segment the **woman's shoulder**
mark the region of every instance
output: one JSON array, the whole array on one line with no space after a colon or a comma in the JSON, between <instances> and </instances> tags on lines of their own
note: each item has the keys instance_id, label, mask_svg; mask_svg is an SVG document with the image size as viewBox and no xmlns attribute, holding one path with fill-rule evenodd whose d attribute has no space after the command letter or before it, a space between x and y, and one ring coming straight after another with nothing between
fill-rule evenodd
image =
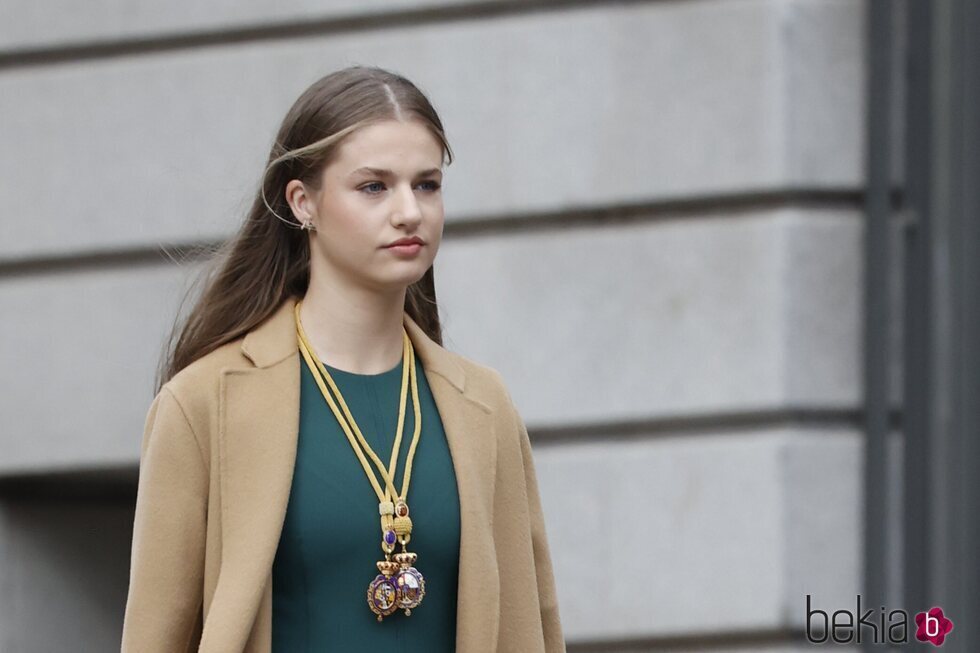
<instances>
[{"instance_id":1,"label":"woman's shoulder","mask_svg":"<svg viewBox=\"0 0 980 653\"><path fill-rule=\"evenodd\" d=\"M513 408L513 402L504 377L497 369L489 365L458 353L450 351L451 356L464 371L466 378L467 392L480 397L490 403L490 408L495 410L501 408Z\"/></svg>"},{"instance_id":2,"label":"woman's shoulder","mask_svg":"<svg viewBox=\"0 0 980 653\"><path fill-rule=\"evenodd\" d=\"M241 353L241 345L244 335L221 345L182 368L162 386L160 392L169 392L185 412L192 424L206 423L220 398L220 386L222 373L225 369L245 367L249 366L249 360Z\"/></svg>"},{"instance_id":3,"label":"woman's shoulder","mask_svg":"<svg viewBox=\"0 0 980 653\"><path fill-rule=\"evenodd\" d=\"M249 367L249 362L242 352L241 347L244 336L240 336L225 343L198 358L178 371L166 384L175 393L188 389L193 389L217 383L223 370L228 367Z\"/></svg>"}]
</instances>

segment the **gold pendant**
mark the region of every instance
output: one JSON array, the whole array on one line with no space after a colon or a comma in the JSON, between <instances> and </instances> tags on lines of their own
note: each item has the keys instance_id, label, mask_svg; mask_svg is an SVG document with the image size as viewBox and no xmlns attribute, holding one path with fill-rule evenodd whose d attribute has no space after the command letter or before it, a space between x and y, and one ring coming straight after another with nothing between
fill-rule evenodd
<instances>
[{"instance_id":1,"label":"gold pendant","mask_svg":"<svg viewBox=\"0 0 980 653\"><path fill-rule=\"evenodd\" d=\"M399 568L399 564L386 559L377 563L377 567L381 573L370 583L367 592L367 602L372 612L376 614L379 622L383 621L383 617L394 613L399 607L397 586L392 576Z\"/></svg>"},{"instance_id":2,"label":"gold pendant","mask_svg":"<svg viewBox=\"0 0 980 653\"><path fill-rule=\"evenodd\" d=\"M398 607L405 610L406 616L410 616L412 609L418 607L425 595L425 578L413 565L417 558L417 554L403 551L402 553L395 554L394 558L401 567L395 577L395 584L397 588L397 601Z\"/></svg>"}]
</instances>

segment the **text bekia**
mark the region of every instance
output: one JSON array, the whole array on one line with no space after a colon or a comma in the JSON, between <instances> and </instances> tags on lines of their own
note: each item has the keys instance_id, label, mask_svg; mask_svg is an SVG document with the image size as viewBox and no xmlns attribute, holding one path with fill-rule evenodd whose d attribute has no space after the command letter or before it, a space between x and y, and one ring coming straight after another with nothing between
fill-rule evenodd
<instances>
[{"instance_id":1,"label":"text bekia","mask_svg":"<svg viewBox=\"0 0 980 653\"><path fill-rule=\"evenodd\" d=\"M847 610L836 610L830 615L823 610L811 608L811 594L806 594L806 637L810 643L826 643L830 637L836 643L843 644L853 642L862 643L862 630L866 627L871 630L871 641L875 643L889 643L896 644L908 642L908 615L905 610L895 609L888 612L887 629L885 607L881 606L879 613L872 619L873 609L869 609L862 614L861 595L857 595L857 607L854 613ZM822 637L816 637L811 629L813 618L823 623Z\"/></svg>"}]
</instances>

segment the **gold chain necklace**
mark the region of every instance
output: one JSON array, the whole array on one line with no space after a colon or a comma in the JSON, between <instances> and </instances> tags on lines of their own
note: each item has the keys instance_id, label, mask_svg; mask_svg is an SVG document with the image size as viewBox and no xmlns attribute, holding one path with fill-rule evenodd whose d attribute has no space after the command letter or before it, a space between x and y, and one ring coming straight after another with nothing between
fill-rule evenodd
<instances>
[{"instance_id":1,"label":"gold chain necklace","mask_svg":"<svg viewBox=\"0 0 980 653\"><path fill-rule=\"evenodd\" d=\"M385 467L363 436L339 390L326 368L314 355L300 320L301 301L297 301L294 310L299 348L324 397L345 433L378 497L382 536L381 545L385 559L376 563L380 572L368 586L367 595L368 605L379 621L399 609L404 609L407 616L420 604L425 595L425 579L414 566L418 554L406 551L411 537L412 527L407 500L412 465L421 432L421 415L415 370L414 348L403 326L403 365L398 424L389 467ZM409 378L411 383L415 420L414 432L405 467L401 493L396 493L394 481L403 429ZM365 451L378 468L385 483L384 493L365 455ZM402 545L402 552L391 555L395 548L396 537ZM336 403L327 388L327 383L337 398ZM343 415L338 408L337 401L343 410Z\"/></svg>"}]
</instances>

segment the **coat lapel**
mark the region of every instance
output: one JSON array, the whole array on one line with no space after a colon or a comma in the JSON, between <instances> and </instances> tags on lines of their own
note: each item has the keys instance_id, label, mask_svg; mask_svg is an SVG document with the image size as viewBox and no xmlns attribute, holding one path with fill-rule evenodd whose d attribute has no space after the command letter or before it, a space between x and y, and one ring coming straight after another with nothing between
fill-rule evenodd
<instances>
[{"instance_id":1,"label":"coat lapel","mask_svg":"<svg viewBox=\"0 0 980 653\"><path fill-rule=\"evenodd\" d=\"M297 298L290 297L268 318L244 337L241 350L253 365L226 369L222 371L218 445L221 500L221 569L202 637L201 650L242 650L254 643L258 652L271 649L271 573L288 502L297 448L300 401L300 364L293 311ZM493 499L497 452L492 409L453 354L436 344L405 312L403 322L423 368L446 433L457 480L461 518L457 615L457 652L480 653L496 650L499 615L499 580L492 530ZM365 587L375 570L365 570ZM419 551L421 564L426 553Z\"/></svg>"}]
</instances>

